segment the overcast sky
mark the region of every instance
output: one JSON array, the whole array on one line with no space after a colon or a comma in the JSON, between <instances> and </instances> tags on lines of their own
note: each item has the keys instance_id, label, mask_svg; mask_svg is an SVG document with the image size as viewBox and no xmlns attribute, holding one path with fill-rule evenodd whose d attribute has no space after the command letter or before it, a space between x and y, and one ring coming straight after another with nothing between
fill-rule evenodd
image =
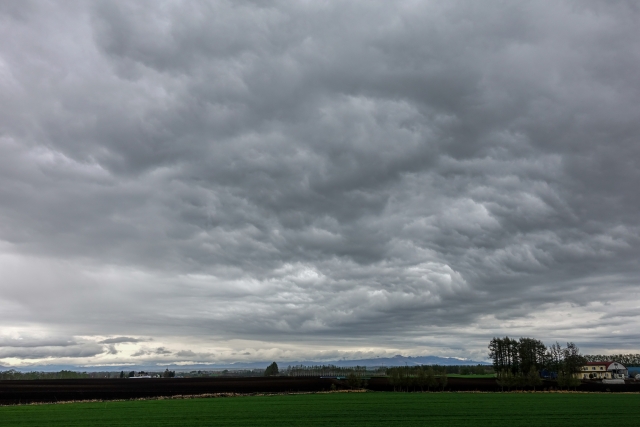
<instances>
[{"instance_id":1,"label":"overcast sky","mask_svg":"<svg viewBox=\"0 0 640 427\"><path fill-rule=\"evenodd\" d=\"M487 359L487 343L492 336L532 336L547 343L573 341L586 353L638 352L640 337L640 43L640 7L635 2L441 1L23 1L0 1L0 259L0 365L157 363L354 358L396 355L436 355Z\"/></svg>"}]
</instances>

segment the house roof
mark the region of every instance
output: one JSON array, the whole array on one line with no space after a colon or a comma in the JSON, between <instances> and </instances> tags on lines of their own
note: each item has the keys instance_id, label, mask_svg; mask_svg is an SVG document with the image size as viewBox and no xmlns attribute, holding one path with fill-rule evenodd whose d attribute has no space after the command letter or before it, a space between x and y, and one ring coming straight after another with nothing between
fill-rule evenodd
<instances>
[{"instance_id":1,"label":"house roof","mask_svg":"<svg viewBox=\"0 0 640 427\"><path fill-rule=\"evenodd\" d=\"M600 366L602 365L606 367L604 368L608 368L614 362L610 361L604 362L587 362L586 365L589 366Z\"/></svg>"}]
</instances>

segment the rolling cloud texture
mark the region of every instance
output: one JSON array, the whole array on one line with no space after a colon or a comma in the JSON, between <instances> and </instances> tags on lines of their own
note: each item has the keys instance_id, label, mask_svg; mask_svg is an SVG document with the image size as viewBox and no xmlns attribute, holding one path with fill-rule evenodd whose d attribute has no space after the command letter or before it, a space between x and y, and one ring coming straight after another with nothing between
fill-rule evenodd
<instances>
[{"instance_id":1,"label":"rolling cloud texture","mask_svg":"<svg viewBox=\"0 0 640 427\"><path fill-rule=\"evenodd\" d=\"M533 336L547 342L572 340L587 352L637 351L639 333L640 173L640 9L634 2L601 2L259 1L153 1L130 2L26 1L0 3L0 181L0 365L36 363L120 363L142 361L298 360L308 358L431 354L485 359L487 341L494 335Z\"/></svg>"}]
</instances>

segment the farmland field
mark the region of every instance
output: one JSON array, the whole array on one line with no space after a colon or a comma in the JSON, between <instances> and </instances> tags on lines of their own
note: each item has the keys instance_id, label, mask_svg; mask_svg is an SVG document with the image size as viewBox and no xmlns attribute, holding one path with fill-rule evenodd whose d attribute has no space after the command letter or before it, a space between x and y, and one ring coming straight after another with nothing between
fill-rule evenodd
<instances>
[{"instance_id":1,"label":"farmland field","mask_svg":"<svg viewBox=\"0 0 640 427\"><path fill-rule=\"evenodd\" d=\"M284 395L175 400L125 401L0 407L0 425L7 426L211 426L324 426L329 425L352 426L387 426L391 425L414 426L434 425L443 426L529 426L533 425L556 426L639 426L640 394L524 393L333 393L328 394Z\"/></svg>"},{"instance_id":2,"label":"farmland field","mask_svg":"<svg viewBox=\"0 0 640 427\"><path fill-rule=\"evenodd\" d=\"M47 403L63 401L94 400L120 400L169 396L226 393L238 394L327 391L333 388L340 390L349 388L346 381L327 378L311 377L257 377L235 378L215 377L217 378L167 378L129 379L80 379L58 380L14 380L0 381L0 405L32 403ZM470 377L449 377L444 391L502 391L494 378ZM617 393L624 392L640 392L640 382L630 381L623 385L610 385L594 382L582 382L577 391L602 392L609 391ZM394 386L385 378L370 378L365 386L371 391L394 391ZM557 383L545 380L538 390L551 390L557 388Z\"/></svg>"}]
</instances>

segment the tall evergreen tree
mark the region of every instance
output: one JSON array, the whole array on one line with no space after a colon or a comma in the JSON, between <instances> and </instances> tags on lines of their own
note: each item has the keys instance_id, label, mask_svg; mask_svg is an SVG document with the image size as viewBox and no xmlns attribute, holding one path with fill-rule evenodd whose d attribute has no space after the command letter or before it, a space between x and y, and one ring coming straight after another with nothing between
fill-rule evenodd
<instances>
[{"instance_id":1,"label":"tall evergreen tree","mask_svg":"<svg viewBox=\"0 0 640 427\"><path fill-rule=\"evenodd\" d=\"M275 361L267 367L265 371L264 376L274 376L279 374L279 371L277 363Z\"/></svg>"},{"instance_id":2,"label":"tall evergreen tree","mask_svg":"<svg viewBox=\"0 0 640 427\"><path fill-rule=\"evenodd\" d=\"M523 374L528 375L531 369L539 370L544 366L546 347L542 341L532 338L528 338L520 338L518 343L519 369Z\"/></svg>"},{"instance_id":3,"label":"tall evergreen tree","mask_svg":"<svg viewBox=\"0 0 640 427\"><path fill-rule=\"evenodd\" d=\"M573 342L569 342L563 352L564 359L563 370L566 374L572 377L576 374L580 372L582 367L587 363L586 359L580 354L579 349Z\"/></svg>"}]
</instances>

